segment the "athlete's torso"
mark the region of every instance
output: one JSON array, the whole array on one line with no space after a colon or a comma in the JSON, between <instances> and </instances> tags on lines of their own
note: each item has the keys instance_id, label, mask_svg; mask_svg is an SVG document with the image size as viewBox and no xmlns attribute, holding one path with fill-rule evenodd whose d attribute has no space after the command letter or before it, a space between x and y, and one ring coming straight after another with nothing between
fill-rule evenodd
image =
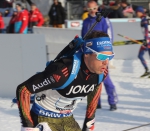
<instances>
[{"instance_id":1,"label":"athlete's torso","mask_svg":"<svg viewBox=\"0 0 150 131\"><path fill-rule=\"evenodd\" d=\"M75 108L77 104L77 103L81 101L83 97L87 96L90 93L96 88L97 88L98 82L98 75L89 72L89 71L85 65L83 62L81 65L81 67L77 76L65 89L55 90L51 89L45 90L41 92L36 94L35 101L35 103L41 107L39 111L39 115L46 115L51 113L44 113L47 111L51 111L57 113L68 113L72 112ZM67 68L67 69L63 71L64 75L70 72L70 67ZM61 76L58 75L57 78L58 82Z\"/></svg>"},{"instance_id":2,"label":"athlete's torso","mask_svg":"<svg viewBox=\"0 0 150 131\"><path fill-rule=\"evenodd\" d=\"M150 18L145 16L144 15L141 19L141 25L143 32L145 41L147 42L147 47L150 48Z\"/></svg>"}]
</instances>

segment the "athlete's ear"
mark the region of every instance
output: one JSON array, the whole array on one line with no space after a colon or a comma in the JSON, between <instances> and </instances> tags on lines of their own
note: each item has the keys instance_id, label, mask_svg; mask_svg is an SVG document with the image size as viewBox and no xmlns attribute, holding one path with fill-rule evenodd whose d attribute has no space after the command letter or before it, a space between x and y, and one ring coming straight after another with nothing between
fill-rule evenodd
<instances>
[{"instance_id":1,"label":"athlete's ear","mask_svg":"<svg viewBox=\"0 0 150 131\"><path fill-rule=\"evenodd\" d=\"M91 55L89 54L84 54L84 57L87 58Z\"/></svg>"}]
</instances>

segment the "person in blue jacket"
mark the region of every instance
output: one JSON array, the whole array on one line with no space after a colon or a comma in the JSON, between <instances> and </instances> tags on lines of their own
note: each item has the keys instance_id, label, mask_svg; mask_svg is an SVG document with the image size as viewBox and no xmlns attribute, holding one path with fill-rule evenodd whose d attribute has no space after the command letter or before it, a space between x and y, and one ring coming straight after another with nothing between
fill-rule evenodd
<instances>
[{"instance_id":1,"label":"person in blue jacket","mask_svg":"<svg viewBox=\"0 0 150 131\"><path fill-rule=\"evenodd\" d=\"M83 24L81 32L82 38L87 33L91 26L95 23L96 19L96 13L98 10L98 4L93 0L92 0L87 3L87 9L89 13L87 18L83 21ZM115 87L112 82L109 75L108 75L104 81L103 83L104 83L105 88L108 95L108 102L110 106L110 110L112 111L117 109L117 106L116 105L118 101L118 97L116 93ZM112 30L112 28L111 24L108 18L102 18L101 22L97 23L93 30L102 31L106 33L110 34L110 38L113 42L112 34L112 32L111 30L110 32L110 28ZM101 108L101 101L100 98L97 106L97 108ZM111 32L111 34L109 33Z\"/></svg>"}]
</instances>

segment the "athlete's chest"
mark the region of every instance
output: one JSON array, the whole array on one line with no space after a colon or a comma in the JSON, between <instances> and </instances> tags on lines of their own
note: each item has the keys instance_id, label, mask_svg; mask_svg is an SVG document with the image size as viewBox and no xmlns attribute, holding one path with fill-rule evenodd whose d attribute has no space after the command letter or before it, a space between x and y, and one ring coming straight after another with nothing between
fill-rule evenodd
<instances>
[{"instance_id":1,"label":"athlete's chest","mask_svg":"<svg viewBox=\"0 0 150 131\"><path fill-rule=\"evenodd\" d=\"M87 75L83 75L80 71L79 73L76 78L75 78L73 82L71 82L69 86L68 85L65 89L61 90L58 90L59 93L63 96L69 98L79 97L83 97L87 95L93 91L94 91L94 90L97 86L98 80L98 76L96 75L91 75L93 76Z\"/></svg>"}]
</instances>

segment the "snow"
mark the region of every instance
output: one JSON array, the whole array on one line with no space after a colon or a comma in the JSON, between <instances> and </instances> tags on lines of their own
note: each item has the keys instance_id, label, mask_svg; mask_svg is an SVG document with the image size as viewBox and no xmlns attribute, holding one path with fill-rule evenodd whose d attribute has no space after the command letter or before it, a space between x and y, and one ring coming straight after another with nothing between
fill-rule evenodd
<instances>
[{"instance_id":1,"label":"snow","mask_svg":"<svg viewBox=\"0 0 150 131\"><path fill-rule=\"evenodd\" d=\"M117 105L118 109L115 111L109 111L109 106L107 101L107 97L104 87L103 89L101 98L102 100L102 109L97 109L96 116L96 118L95 131L122 131L126 130L130 128L136 127L141 125L150 123L150 79L148 78L142 78L138 77L143 73L144 73L144 69L139 60L118 60L114 59L113 61L113 65L116 69L110 69L110 75L113 82L116 87L117 92L119 100L119 102ZM17 106L15 104L12 108L11 105L11 98L0 98L0 131L20 131L20 118L19 118ZM82 127L86 106L86 97L78 106L76 110L74 111L74 115L77 121L81 127ZM146 126L143 126L139 128L133 129L131 130L134 131L150 131L150 125ZM147 61L148 65L150 65L150 61L148 59Z\"/></svg>"}]
</instances>

